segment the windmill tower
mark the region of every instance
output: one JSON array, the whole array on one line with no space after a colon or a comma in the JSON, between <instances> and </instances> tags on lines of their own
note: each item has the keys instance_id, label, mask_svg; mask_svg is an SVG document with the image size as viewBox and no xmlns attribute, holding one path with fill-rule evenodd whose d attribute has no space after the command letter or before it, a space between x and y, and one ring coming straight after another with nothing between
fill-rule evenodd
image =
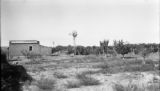
<instances>
[{"instance_id":1,"label":"windmill tower","mask_svg":"<svg viewBox=\"0 0 160 91\"><path fill-rule=\"evenodd\" d=\"M53 43L53 47L54 49L55 42L53 40L52 45Z\"/></svg>"},{"instance_id":2,"label":"windmill tower","mask_svg":"<svg viewBox=\"0 0 160 91\"><path fill-rule=\"evenodd\" d=\"M69 35L72 35L73 39L74 51L74 55L76 55L76 39L77 35L78 35L76 31L74 31Z\"/></svg>"}]
</instances>

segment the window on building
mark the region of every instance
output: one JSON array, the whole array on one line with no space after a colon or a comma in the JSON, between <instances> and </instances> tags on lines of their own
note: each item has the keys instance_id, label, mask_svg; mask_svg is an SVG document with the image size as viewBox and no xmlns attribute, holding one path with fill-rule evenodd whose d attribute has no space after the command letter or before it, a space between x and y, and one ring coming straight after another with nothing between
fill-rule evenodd
<instances>
[{"instance_id":1,"label":"window on building","mask_svg":"<svg viewBox=\"0 0 160 91\"><path fill-rule=\"evenodd\" d=\"M32 51L32 46L29 46L29 51Z\"/></svg>"}]
</instances>

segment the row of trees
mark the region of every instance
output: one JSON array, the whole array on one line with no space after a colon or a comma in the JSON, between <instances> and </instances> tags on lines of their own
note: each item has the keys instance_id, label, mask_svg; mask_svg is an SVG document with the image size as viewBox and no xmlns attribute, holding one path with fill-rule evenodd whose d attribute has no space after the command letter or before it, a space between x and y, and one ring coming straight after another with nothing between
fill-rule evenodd
<instances>
[{"instance_id":1,"label":"row of trees","mask_svg":"<svg viewBox=\"0 0 160 91\"><path fill-rule=\"evenodd\" d=\"M149 53L159 52L158 51L160 47L160 44L153 44L155 43L149 44L130 44L126 42L125 42L122 40L117 40L119 41L115 40L113 42L113 46L109 46L108 43L109 45L109 40L103 40L105 41L100 41L100 46L86 46L88 47L80 46L76 46L76 48L73 48L75 47L70 45L68 46L57 46L52 49L53 54L54 52L63 51L67 51L67 54L70 54L75 53L75 55L89 55L91 54L100 55L104 54L102 55L114 55L114 56L118 54L121 54L123 57L124 59L125 54L127 54L131 52L135 54L142 54L144 57Z\"/></svg>"}]
</instances>

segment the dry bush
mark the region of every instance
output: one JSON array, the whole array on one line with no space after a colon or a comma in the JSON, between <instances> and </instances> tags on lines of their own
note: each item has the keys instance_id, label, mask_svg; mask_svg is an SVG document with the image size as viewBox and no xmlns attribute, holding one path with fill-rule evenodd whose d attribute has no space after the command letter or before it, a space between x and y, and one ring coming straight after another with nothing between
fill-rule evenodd
<instances>
[{"instance_id":1,"label":"dry bush","mask_svg":"<svg viewBox=\"0 0 160 91\"><path fill-rule=\"evenodd\" d=\"M62 73L58 72L54 72L53 76L54 75L56 78L63 79L68 77Z\"/></svg>"},{"instance_id":2,"label":"dry bush","mask_svg":"<svg viewBox=\"0 0 160 91\"><path fill-rule=\"evenodd\" d=\"M145 64L156 65L154 64L159 64L160 60L158 63L158 61L148 60L150 59L146 60L145 59Z\"/></svg>"},{"instance_id":3,"label":"dry bush","mask_svg":"<svg viewBox=\"0 0 160 91\"><path fill-rule=\"evenodd\" d=\"M125 61L121 60L115 60L111 61L110 58L108 61L104 62L103 62L100 64L94 66L92 67L99 68L100 68L99 72L104 74L109 73L116 73L128 71L129 72L134 72L138 71L142 72L147 71L152 71L156 69L157 69L158 71L159 67L154 67L155 64L159 64L151 60L146 60L146 64L142 64L142 61L144 60L123 60Z\"/></svg>"},{"instance_id":4,"label":"dry bush","mask_svg":"<svg viewBox=\"0 0 160 91\"><path fill-rule=\"evenodd\" d=\"M142 60L128 60L124 63L127 65L135 65L142 64Z\"/></svg>"},{"instance_id":5,"label":"dry bush","mask_svg":"<svg viewBox=\"0 0 160 91\"><path fill-rule=\"evenodd\" d=\"M97 85L101 84L100 81L92 77L87 76L86 74L82 73L83 74L79 74L75 77L80 81L80 84L86 86Z\"/></svg>"},{"instance_id":6,"label":"dry bush","mask_svg":"<svg viewBox=\"0 0 160 91\"><path fill-rule=\"evenodd\" d=\"M37 86L41 89L45 91L51 91L55 88L56 80L46 79L48 78L43 78L37 81Z\"/></svg>"},{"instance_id":7,"label":"dry bush","mask_svg":"<svg viewBox=\"0 0 160 91\"><path fill-rule=\"evenodd\" d=\"M143 87L137 86L139 85L132 84L125 86L121 84L117 84L117 82L114 86L113 84L113 90L116 91L160 91L160 89L159 84L155 84L153 83L150 85L146 87L142 86Z\"/></svg>"},{"instance_id":8,"label":"dry bush","mask_svg":"<svg viewBox=\"0 0 160 91\"><path fill-rule=\"evenodd\" d=\"M115 84L113 87L114 91L146 91L139 88L138 87L137 85L131 85L133 86L126 85L128 86L124 86L121 84Z\"/></svg>"},{"instance_id":9,"label":"dry bush","mask_svg":"<svg viewBox=\"0 0 160 91\"><path fill-rule=\"evenodd\" d=\"M141 70L141 65L126 65L123 69L124 71L131 72L136 72Z\"/></svg>"},{"instance_id":10,"label":"dry bush","mask_svg":"<svg viewBox=\"0 0 160 91\"><path fill-rule=\"evenodd\" d=\"M87 71L85 71L82 73L87 75L88 74L95 74L99 73L99 71L95 71L89 70Z\"/></svg>"},{"instance_id":11,"label":"dry bush","mask_svg":"<svg viewBox=\"0 0 160 91\"><path fill-rule=\"evenodd\" d=\"M142 64L138 65L127 65L124 67L124 71L132 72L139 71L143 72L146 71L153 71L154 70L154 66L149 64L145 64L141 65Z\"/></svg>"},{"instance_id":12,"label":"dry bush","mask_svg":"<svg viewBox=\"0 0 160 91\"><path fill-rule=\"evenodd\" d=\"M94 55L89 55L85 57L82 59L87 60L91 60L88 62L105 62L106 60L106 59L102 57L98 57Z\"/></svg>"},{"instance_id":13,"label":"dry bush","mask_svg":"<svg viewBox=\"0 0 160 91\"><path fill-rule=\"evenodd\" d=\"M160 86L159 85L160 83L153 83L147 87L148 91L160 91Z\"/></svg>"},{"instance_id":14,"label":"dry bush","mask_svg":"<svg viewBox=\"0 0 160 91\"><path fill-rule=\"evenodd\" d=\"M80 82L76 81L68 81L66 85L64 85L68 88L79 88L81 86Z\"/></svg>"},{"instance_id":15,"label":"dry bush","mask_svg":"<svg viewBox=\"0 0 160 91\"><path fill-rule=\"evenodd\" d=\"M141 65L141 71L153 71L154 69L154 65L150 64L143 64L145 65Z\"/></svg>"},{"instance_id":16,"label":"dry bush","mask_svg":"<svg viewBox=\"0 0 160 91\"><path fill-rule=\"evenodd\" d=\"M99 68L108 70L109 68L109 64L107 63L103 63L103 64L96 66Z\"/></svg>"},{"instance_id":17,"label":"dry bush","mask_svg":"<svg viewBox=\"0 0 160 91\"><path fill-rule=\"evenodd\" d=\"M105 62L105 63L97 65L96 68L100 68L99 72L101 73L105 73L103 74L107 73L111 73L111 69L112 70L109 64Z\"/></svg>"},{"instance_id":18,"label":"dry bush","mask_svg":"<svg viewBox=\"0 0 160 91\"><path fill-rule=\"evenodd\" d=\"M110 67L120 66L124 66L126 61L128 60L124 60L119 57L112 57L114 58L110 58L106 61Z\"/></svg>"},{"instance_id":19,"label":"dry bush","mask_svg":"<svg viewBox=\"0 0 160 91\"><path fill-rule=\"evenodd\" d=\"M26 50L22 50L24 51L21 51L22 55L26 57L28 59L30 59L34 61L38 58L41 58L43 56L37 53L30 52Z\"/></svg>"},{"instance_id":20,"label":"dry bush","mask_svg":"<svg viewBox=\"0 0 160 91\"><path fill-rule=\"evenodd\" d=\"M39 61L30 61L26 63L24 63L28 65L33 64L41 64L41 62Z\"/></svg>"},{"instance_id":21,"label":"dry bush","mask_svg":"<svg viewBox=\"0 0 160 91\"><path fill-rule=\"evenodd\" d=\"M122 69L124 65L125 64L121 61L112 61L114 62L108 61L110 62L105 62L101 64L99 64L94 67L99 68L100 68L99 72L104 74L109 73L116 73L121 72L124 70Z\"/></svg>"}]
</instances>

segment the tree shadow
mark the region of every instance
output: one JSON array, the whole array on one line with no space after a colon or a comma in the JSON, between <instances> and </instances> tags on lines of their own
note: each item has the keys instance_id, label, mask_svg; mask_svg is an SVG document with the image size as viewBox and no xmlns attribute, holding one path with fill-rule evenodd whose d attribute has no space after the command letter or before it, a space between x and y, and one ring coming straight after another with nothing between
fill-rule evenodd
<instances>
[{"instance_id":1,"label":"tree shadow","mask_svg":"<svg viewBox=\"0 0 160 91\"><path fill-rule=\"evenodd\" d=\"M0 48L1 54L1 91L22 91L22 85L23 85L25 81L29 81L30 83L32 80L32 78L29 74L28 75L26 70L23 66L19 65L13 65L9 64L7 58L6 60L6 55Z\"/></svg>"}]
</instances>

